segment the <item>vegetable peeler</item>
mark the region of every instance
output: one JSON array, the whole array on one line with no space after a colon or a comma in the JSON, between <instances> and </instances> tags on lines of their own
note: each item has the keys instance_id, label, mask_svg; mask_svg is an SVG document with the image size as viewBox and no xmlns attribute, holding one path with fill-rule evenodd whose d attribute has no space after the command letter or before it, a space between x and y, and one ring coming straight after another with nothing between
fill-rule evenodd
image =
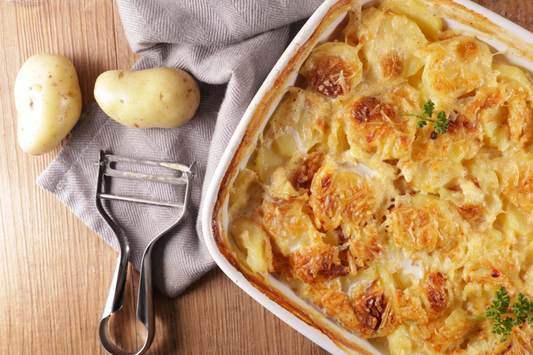
<instances>
[{"instance_id":1,"label":"vegetable peeler","mask_svg":"<svg viewBox=\"0 0 533 355\"><path fill-rule=\"evenodd\" d=\"M101 320L99 325L98 332L101 345L110 355L140 355L145 353L152 344L155 333L155 322L153 302L152 265L151 259L153 247L157 240L181 223L187 215L190 203L191 183L194 176L193 170L196 161L189 166L176 163L160 162L141 160L107 154L102 150L100 154L97 185L95 198L98 211L113 230L118 241L120 248L115 270ZM139 290L137 305L137 317L147 329L146 341L140 350L135 353L126 352L115 345L109 336L109 321L112 315L123 307L123 303L128 264L130 253L130 248L127 238L119 238L123 233L104 208L102 200L124 201L180 209L181 213L175 222L152 239L144 251L141 264ZM185 195L182 203L171 201L162 201L105 193L104 181L105 177L141 180L177 185L185 185ZM161 167L181 172L180 176L162 176L118 170L116 165L122 163L133 165L143 165L156 168Z\"/></svg>"}]
</instances>

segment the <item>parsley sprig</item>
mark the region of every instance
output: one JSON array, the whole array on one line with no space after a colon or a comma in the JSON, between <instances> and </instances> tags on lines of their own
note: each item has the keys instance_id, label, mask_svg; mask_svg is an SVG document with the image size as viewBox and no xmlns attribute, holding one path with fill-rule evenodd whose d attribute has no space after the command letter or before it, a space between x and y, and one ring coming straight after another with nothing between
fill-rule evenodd
<instances>
[{"instance_id":1,"label":"parsley sprig","mask_svg":"<svg viewBox=\"0 0 533 355\"><path fill-rule=\"evenodd\" d=\"M442 111L437 114L436 119L432 119L435 108L435 104L429 99L423 106L423 112L418 114L401 114L401 116L413 116L417 118L417 128L421 128L425 126L430 122L434 123L433 124L434 131L438 134L444 134L448 131L450 122L446 116L445 111ZM432 134L432 138L434 139L437 137Z\"/></svg>"},{"instance_id":2,"label":"parsley sprig","mask_svg":"<svg viewBox=\"0 0 533 355\"><path fill-rule=\"evenodd\" d=\"M502 335L500 341L505 342L510 335L514 326L526 323L533 324L533 302L529 302L525 295L521 293L518 294L518 302L511 307L509 313L510 297L505 287L499 285L499 290L495 293L495 298L490 307L487 307L486 314L471 320L473 322L483 319L489 319L494 323L492 329L492 333ZM514 315L514 317L502 317L507 314Z\"/></svg>"}]
</instances>

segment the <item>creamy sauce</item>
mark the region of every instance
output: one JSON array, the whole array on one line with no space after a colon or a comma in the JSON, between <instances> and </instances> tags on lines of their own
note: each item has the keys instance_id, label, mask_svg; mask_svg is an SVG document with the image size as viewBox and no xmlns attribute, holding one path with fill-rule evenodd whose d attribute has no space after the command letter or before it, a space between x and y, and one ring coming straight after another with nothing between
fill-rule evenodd
<instances>
[{"instance_id":1,"label":"creamy sauce","mask_svg":"<svg viewBox=\"0 0 533 355\"><path fill-rule=\"evenodd\" d=\"M297 146L299 151L304 154L308 153L307 152L307 150L302 146L300 136L298 130L294 129L292 131L292 135L295 142Z\"/></svg>"},{"instance_id":2,"label":"creamy sauce","mask_svg":"<svg viewBox=\"0 0 533 355\"><path fill-rule=\"evenodd\" d=\"M357 174L360 176L365 177L367 176L371 178L373 177L374 173L370 168L361 162L358 162L357 165L350 161L342 160L336 162L339 168L349 172L352 172Z\"/></svg>"},{"instance_id":3,"label":"creamy sauce","mask_svg":"<svg viewBox=\"0 0 533 355\"><path fill-rule=\"evenodd\" d=\"M422 280L423 275L422 264L420 260L414 261L413 260L408 258L400 262L400 266L402 269L404 274L411 274L417 278Z\"/></svg>"}]
</instances>

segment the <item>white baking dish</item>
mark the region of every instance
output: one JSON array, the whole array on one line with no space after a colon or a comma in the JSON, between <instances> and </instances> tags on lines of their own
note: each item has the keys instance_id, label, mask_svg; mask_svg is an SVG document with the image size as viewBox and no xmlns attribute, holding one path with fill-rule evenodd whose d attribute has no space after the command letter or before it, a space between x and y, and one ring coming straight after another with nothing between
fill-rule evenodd
<instances>
[{"instance_id":1,"label":"white baking dish","mask_svg":"<svg viewBox=\"0 0 533 355\"><path fill-rule=\"evenodd\" d=\"M229 262L219 249L212 228L220 228L221 232L225 233L228 221L224 219L224 203L222 203L221 214L213 221L217 199L226 199L222 192L221 184L231 185L234 178L227 178L228 172L235 171L246 162L246 158L236 159L235 155L242 143L244 137L248 141L255 141L258 133L262 130L283 94L278 97L268 96L275 85L285 87L294 84L299 67L295 65L295 59L307 47L312 47L328 38L344 18L346 13L334 14L339 17L334 21L320 34L315 34L315 30L324 25L324 17L329 17L333 8L342 6L348 0L326 0L308 21L281 57L247 109L226 150L214 175L205 198L202 212L204 237L211 254L221 269L242 289L261 304L292 327L326 350L334 354L354 353L387 354L387 348L379 349L369 342L340 327L317 309L301 300L285 285L272 278L272 286L280 293L312 314L312 322L302 320L252 285L242 273ZM495 62L507 63L519 66L529 73L533 73L533 41L533 34L498 15L468 0L456 0L449 9L450 0L432 0L438 4L445 6L440 14L448 28L463 29L468 33L479 33L478 38L491 46L494 52L506 52L495 56ZM332 328L341 336L346 338L349 343L354 345L359 351L351 350L339 343L338 339L334 342L318 329L308 324L317 322ZM262 122L253 122L254 115L258 109L264 110ZM363 6L379 3L379 0L362 0ZM286 68L293 66L288 75ZM471 22L474 28L470 27Z\"/></svg>"}]
</instances>

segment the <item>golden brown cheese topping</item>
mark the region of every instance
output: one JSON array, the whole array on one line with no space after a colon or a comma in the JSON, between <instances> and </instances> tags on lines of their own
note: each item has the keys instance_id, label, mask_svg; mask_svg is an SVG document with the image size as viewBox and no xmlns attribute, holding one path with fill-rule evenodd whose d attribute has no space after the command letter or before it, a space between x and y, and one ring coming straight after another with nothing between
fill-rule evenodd
<instances>
[{"instance_id":1,"label":"golden brown cheese topping","mask_svg":"<svg viewBox=\"0 0 533 355\"><path fill-rule=\"evenodd\" d=\"M273 277L288 283L303 300L313 303L356 335L388 343L390 354L532 354L533 327L527 324L516 328L503 344L488 320L472 323L492 302L499 285L505 286L514 301L519 292L533 298L533 85L525 71L509 65L494 63L490 47L477 38L442 31L442 20L428 14L427 5L417 0L384 0L379 8L372 7L351 14L340 36L315 47L299 71L301 86L289 88L260 136L253 154L234 182L228 209L229 230L242 264L259 278ZM435 135L432 123L417 129L417 118L404 114L419 114L428 99L435 103L435 113L443 111L450 122L446 133Z\"/></svg>"},{"instance_id":2,"label":"golden brown cheese topping","mask_svg":"<svg viewBox=\"0 0 533 355\"><path fill-rule=\"evenodd\" d=\"M343 225L363 226L369 222L382 203L382 193L372 184L357 174L338 168L334 162L329 158L317 172L314 176L310 191L311 193L309 204L312 208L315 219L315 223L318 227L327 230L331 230Z\"/></svg>"},{"instance_id":3,"label":"golden brown cheese topping","mask_svg":"<svg viewBox=\"0 0 533 355\"><path fill-rule=\"evenodd\" d=\"M387 215L387 219L386 224L389 228L390 236L394 238L395 243L406 250L421 251L447 250L457 245L457 241L460 237L462 233L461 226L458 222L461 218L460 214L451 210L449 206L441 202L441 200L432 196L417 194L415 195L406 195L397 198L394 206Z\"/></svg>"},{"instance_id":4,"label":"golden brown cheese topping","mask_svg":"<svg viewBox=\"0 0 533 355\"><path fill-rule=\"evenodd\" d=\"M382 97L365 96L353 98L338 115L337 121L344 125L348 139L354 155L363 158L376 154L383 159L398 159L408 154L412 143L415 137L415 123L408 117L400 116L401 113L406 113L400 104L404 101L400 95L388 94ZM406 103L405 106L411 107Z\"/></svg>"},{"instance_id":5,"label":"golden brown cheese topping","mask_svg":"<svg viewBox=\"0 0 533 355\"><path fill-rule=\"evenodd\" d=\"M310 84L317 92L333 99L341 95L349 95L359 83L362 76L362 64L358 56L356 48L344 43L327 43L316 48L312 53L310 57L301 71L303 75L307 76Z\"/></svg>"},{"instance_id":6,"label":"golden brown cheese topping","mask_svg":"<svg viewBox=\"0 0 533 355\"><path fill-rule=\"evenodd\" d=\"M458 37L444 41L430 44L425 48L420 50L420 55L426 57L426 64L424 68L423 81L425 85L434 97L444 99L456 99L462 96L480 88L492 85L496 83L496 74L492 68L492 54L489 49L488 45L470 37Z\"/></svg>"}]
</instances>

